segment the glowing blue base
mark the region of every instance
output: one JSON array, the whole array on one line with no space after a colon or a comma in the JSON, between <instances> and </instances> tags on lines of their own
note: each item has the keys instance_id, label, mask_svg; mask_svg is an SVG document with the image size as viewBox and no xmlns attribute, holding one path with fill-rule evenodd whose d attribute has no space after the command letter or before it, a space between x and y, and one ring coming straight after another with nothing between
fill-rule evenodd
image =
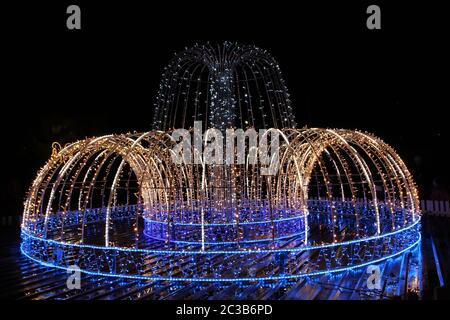
<instances>
[{"instance_id":1,"label":"glowing blue base","mask_svg":"<svg viewBox=\"0 0 450 320\"><path fill-rule=\"evenodd\" d=\"M417 246L421 242L420 227L420 219L405 228L380 235L340 242L309 246L305 246L302 241L295 241L295 237L289 242L285 240L273 243L273 248L244 247L232 250L225 245L211 245L202 250L201 246L177 244L154 240L148 243L146 248L127 248L111 246L107 247L95 245L72 243L38 237L23 231L21 250L27 257L45 266L66 270L72 265L76 265L86 274L134 279L160 281L189 281L210 282L251 281L292 279L347 271L377 263L399 255Z\"/></svg>"}]
</instances>

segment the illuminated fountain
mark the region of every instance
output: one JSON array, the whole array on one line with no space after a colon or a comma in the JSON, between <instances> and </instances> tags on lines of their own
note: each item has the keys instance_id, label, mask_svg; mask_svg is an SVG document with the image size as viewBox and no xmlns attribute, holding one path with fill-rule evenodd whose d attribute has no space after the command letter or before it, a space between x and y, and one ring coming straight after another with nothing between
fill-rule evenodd
<instances>
[{"instance_id":1,"label":"illuminated fountain","mask_svg":"<svg viewBox=\"0 0 450 320\"><path fill-rule=\"evenodd\" d=\"M177 55L165 70L156 102L154 130L139 134L110 135L77 141L56 152L39 172L29 191L25 206L22 227L22 253L44 265L64 269L76 264L85 273L138 279L185 281L241 281L289 279L348 270L379 262L408 251L420 242L420 211L417 189L410 173L393 148L371 134L343 129L296 129L289 97L277 63L267 52L255 47L226 43L220 46L195 46ZM206 163L202 151L207 145L209 130L203 136L193 122L198 120L202 127L224 134L239 127L247 133L260 128L273 128L256 136L261 144L247 150L240 163ZM193 161L173 162L175 127L193 135L190 146ZM265 151L276 143L278 154L262 161ZM275 163L277 169L274 174L266 170ZM231 153L238 158L237 147L233 146Z\"/></svg>"}]
</instances>

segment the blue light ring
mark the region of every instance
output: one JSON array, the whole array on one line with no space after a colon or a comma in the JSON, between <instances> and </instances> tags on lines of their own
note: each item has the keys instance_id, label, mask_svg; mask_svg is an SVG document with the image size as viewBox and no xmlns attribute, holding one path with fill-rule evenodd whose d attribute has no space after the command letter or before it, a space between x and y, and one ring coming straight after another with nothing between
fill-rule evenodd
<instances>
[{"instance_id":1,"label":"blue light ring","mask_svg":"<svg viewBox=\"0 0 450 320\"><path fill-rule=\"evenodd\" d=\"M421 242L421 235L419 232L418 236L418 240L406 248L387 256L360 264L348 267L329 270L323 270L300 274L264 277L224 278L190 278L156 277L137 275L131 275L115 274L100 272L95 272L81 269L80 272L87 274L96 276L117 277L138 280L163 281L171 281L202 282L225 282L248 281L265 281L276 280L291 279L336 273L348 271L384 261L385 260L395 257L413 248ZM22 242L20 249L22 253L28 258L46 267L55 268L65 270L69 270L69 268L41 261L29 255L23 248L24 244Z\"/></svg>"},{"instance_id":2,"label":"blue light ring","mask_svg":"<svg viewBox=\"0 0 450 320\"><path fill-rule=\"evenodd\" d=\"M283 252L287 253L304 251L341 246L350 245L356 243L365 242L391 236L399 233L408 231L410 229L419 225L421 219L419 218L416 222L404 228L388 233L364 238L341 242L313 246L309 246L286 249L271 249L249 250L226 250L200 251L178 250L158 250L156 249L152 250L133 248L109 247L68 243L49 239L44 239L30 234L23 230L22 231L22 237L28 237L36 240L58 245L103 250L112 250L134 252L139 252L151 254L153 253L170 254L179 254L183 255L188 254L241 254L264 253L283 253Z\"/></svg>"},{"instance_id":3,"label":"blue light ring","mask_svg":"<svg viewBox=\"0 0 450 320\"><path fill-rule=\"evenodd\" d=\"M248 240L238 241L240 242L234 241L225 241L211 242L205 241L204 244L209 245L219 245L242 244L248 243L269 242L274 240L276 241L302 235L306 232L305 231L301 231L301 232L291 234L279 237L274 238L276 239L269 238L259 239ZM174 240L170 240L171 243L189 244L193 245L192 244L200 245L203 243L200 241L190 241ZM144 235L159 241L166 241L166 239L158 238L147 233L147 230L144 230Z\"/></svg>"},{"instance_id":4,"label":"blue light ring","mask_svg":"<svg viewBox=\"0 0 450 320\"><path fill-rule=\"evenodd\" d=\"M180 278L176 277L152 276L143 276L136 274L137 275L111 273L105 272L98 272L86 270L85 269L86 273L101 275L106 275L118 277L134 278L145 277L140 279L164 280L168 280L170 278L175 281ZM325 273L329 273L348 270L366 264L366 262L358 265L351 265L351 261L347 266L342 268L321 270L316 271L303 274L291 275L285 275L284 279L295 278L301 277L306 275L313 275ZM413 237L419 239L420 239L420 233L414 233L413 235L407 234L408 237L402 237L398 238L396 237L399 241L396 242L395 248L401 247L403 252L403 246L408 245L412 241L414 241ZM37 239L38 243L34 242L25 242L22 246L22 251L25 253L30 250L29 247L36 248L39 244L40 240ZM42 256L43 258L53 256L55 251L60 249L55 248L52 255L48 255L44 253L40 252L36 252L38 257ZM247 281L251 279L255 279L255 281L260 278L250 277L245 277L243 278L237 278L236 282L237 281ZM34 258L35 261L42 262L46 265L51 266L56 266L51 263ZM274 279L283 279L278 276L271 276L267 277L264 277L263 280ZM374 260L367 262L371 262L385 259L395 254L396 253ZM195 281L201 281L206 278L199 278ZM225 278L224 281L228 281L229 278ZM376 243L372 245L381 245ZM66 267L58 266L64 269ZM95 256L95 252L91 253ZM23 248L28 248L25 251ZM45 242L44 245L48 245ZM183 281L182 279L177 281ZM115 255L114 251L112 254ZM174 258L173 255L170 257Z\"/></svg>"},{"instance_id":5,"label":"blue light ring","mask_svg":"<svg viewBox=\"0 0 450 320\"><path fill-rule=\"evenodd\" d=\"M298 219L303 220L305 217L305 215L300 215L302 216L298 216L286 218L271 220L264 220L247 222L243 222L235 223L237 222L227 223L205 223L204 225L205 227L212 226L212 227L217 226L229 226L246 225L269 224L273 223L289 221ZM200 223L184 223L172 222L174 223L170 223L170 225L181 226L197 226L201 227L203 225ZM163 224L166 225L169 223L166 221L161 221L153 220L144 217L145 223Z\"/></svg>"}]
</instances>

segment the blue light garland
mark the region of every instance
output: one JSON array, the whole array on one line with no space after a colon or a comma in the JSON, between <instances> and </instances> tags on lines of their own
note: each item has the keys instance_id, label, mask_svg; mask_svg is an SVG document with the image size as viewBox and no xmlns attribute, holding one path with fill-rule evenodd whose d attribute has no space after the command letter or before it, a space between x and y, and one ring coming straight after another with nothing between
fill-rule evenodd
<instances>
[{"instance_id":1,"label":"blue light garland","mask_svg":"<svg viewBox=\"0 0 450 320\"><path fill-rule=\"evenodd\" d=\"M80 272L90 275L112 277L117 277L137 280L160 281L175 281L198 282L225 282L248 281L264 281L290 279L295 279L304 277L308 277L349 271L366 266L382 262L383 261L400 255L412 249L421 242L421 236L419 232L418 236L418 240L406 248L400 251L384 257L371 261L357 265L355 265L348 267L329 270L324 270L301 274L294 274L278 276L245 278L188 278L166 277L156 277L137 275L114 274L101 272L94 272L81 269ZM21 246L21 252L30 259L46 267L55 268L65 270L69 270L69 268L41 261L29 255L23 248L23 243Z\"/></svg>"},{"instance_id":2,"label":"blue light garland","mask_svg":"<svg viewBox=\"0 0 450 320\"><path fill-rule=\"evenodd\" d=\"M112 250L130 252L138 252L152 254L152 253L159 254L187 254L185 253L204 255L229 254L242 254L265 253L288 253L297 252L320 249L349 245L389 237L409 230L414 227L418 226L420 223L420 218L412 224L404 228L392 232L354 240L311 246L307 246L288 249L279 249L237 250L213 250L209 251L163 250L151 250L135 248L126 248L110 246L110 247L99 246L71 243L63 242L50 239L44 239L30 234L23 230L22 231L22 236L51 244L59 245L69 247L86 248L102 250Z\"/></svg>"}]
</instances>

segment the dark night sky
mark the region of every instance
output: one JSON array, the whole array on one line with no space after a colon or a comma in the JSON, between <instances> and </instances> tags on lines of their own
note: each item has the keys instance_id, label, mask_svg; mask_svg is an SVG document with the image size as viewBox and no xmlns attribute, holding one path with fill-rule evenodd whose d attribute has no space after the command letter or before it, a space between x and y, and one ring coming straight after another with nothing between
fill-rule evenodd
<instances>
[{"instance_id":1,"label":"dark night sky","mask_svg":"<svg viewBox=\"0 0 450 320\"><path fill-rule=\"evenodd\" d=\"M17 214L29 183L50 154L51 141L67 142L99 134L150 130L153 104L162 70L174 53L198 42L227 40L256 45L269 51L279 62L293 101L299 125L354 128L374 132L397 149L413 172L424 196L429 197L432 190L432 181L437 178L440 184L448 188L449 174L447 153L449 137L448 120L443 110L449 107L448 88L448 50L445 42L449 34L444 28L444 11L431 5L425 7L408 2L400 3L395 6L378 2L382 10L382 30L368 31L365 26L367 4L349 5L332 5L321 2L316 5L293 7L277 1L271 5L258 2L245 5L228 1L220 6L205 2L188 6L168 2L163 6L102 2L95 5L83 1L55 2L15 6L9 10L5 21L6 61L7 84L4 97L2 127L8 161L2 199L8 206L2 215ZM77 32L65 29L65 8L73 2L81 5L82 13L82 30Z\"/></svg>"}]
</instances>

